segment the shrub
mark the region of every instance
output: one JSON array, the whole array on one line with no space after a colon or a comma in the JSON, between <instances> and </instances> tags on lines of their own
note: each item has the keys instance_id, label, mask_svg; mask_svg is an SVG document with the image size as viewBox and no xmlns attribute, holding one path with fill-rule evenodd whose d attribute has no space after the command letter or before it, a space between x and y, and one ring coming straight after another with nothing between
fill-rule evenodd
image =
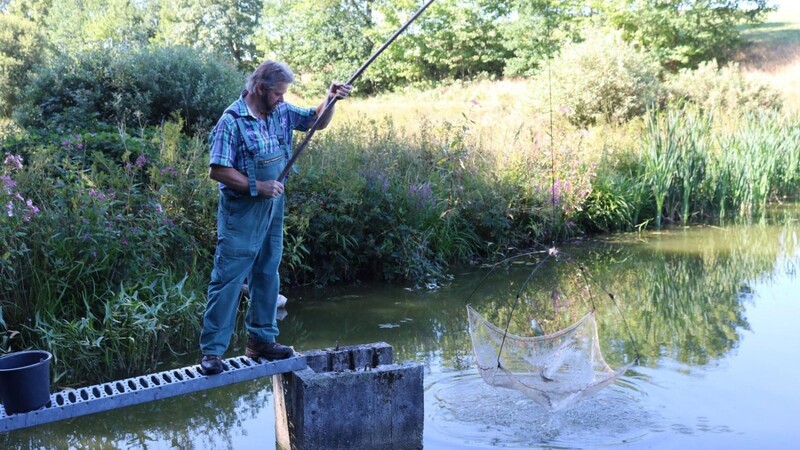
<instances>
[{"instance_id":1,"label":"shrub","mask_svg":"<svg viewBox=\"0 0 800 450\"><path fill-rule=\"evenodd\" d=\"M226 106L235 99L244 77L233 67L189 48L166 47L132 52L122 51L92 51L80 54L73 59L62 58L53 61L34 76L30 85L20 97L20 106L15 112L15 117L23 126L39 128L84 129L94 124L116 127L122 125L144 127L161 123L177 111L182 116L187 132L209 127L216 121Z\"/></svg>"},{"instance_id":2,"label":"shrub","mask_svg":"<svg viewBox=\"0 0 800 450\"><path fill-rule=\"evenodd\" d=\"M645 112L646 108L657 100L661 89L658 79L660 68L652 58L623 41L619 33L595 30L587 34L583 42L565 46L560 55L539 73L536 78L543 104L549 104L548 96L552 87L553 106L563 111L573 124L584 127L603 121L611 123L619 123Z\"/></svg>"},{"instance_id":3,"label":"shrub","mask_svg":"<svg viewBox=\"0 0 800 450\"><path fill-rule=\"evenodd\" d=\"M764 110L780 110L781 104L780 94L768 85L754 80L747 79L736 63L719 67L717 61L709 61L701 64L696 70L684 69L669 77L665 83L668 101L675 103L687 103L697 105L705 112L756 112Z\"/></svg>"}]
</instances>

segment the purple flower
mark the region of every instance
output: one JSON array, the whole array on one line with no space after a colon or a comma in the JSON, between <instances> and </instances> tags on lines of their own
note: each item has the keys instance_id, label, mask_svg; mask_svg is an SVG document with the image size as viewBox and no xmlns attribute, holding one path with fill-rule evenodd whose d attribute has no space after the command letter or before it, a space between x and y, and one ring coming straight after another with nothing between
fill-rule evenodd
<instances>
[{"instance_id":1,"label":"purple flower","mask_svg":"<svg viewBox=\"0 0 800 450\"><path fill-rule=\"evenodd\" d=\"M103 200L107 197L104 193L100 192L93 188L90 188L88 195L91 197L96 198L99 200Z\"/></svg>"},{"instance_id":2,"label":"purple flower","mask_svg":"<svg viewBox=\"0 0 800 450\"><path fill-rule=\"evenodd\" d=\"M41 210L36 206L33 203L30 199L26 199L26 205L31 214L34 215L38 214Z\"/></svg>"},{"instance_id":3,"label":"purple flower","mask_svg":"<svg viewBox=\"0 0 800 450\"><path fill-rule=\"evenodd\" d=\"M135 163L136 167L141 168L145 166L148 161L148 159L144 154L140 154Z\"/></svg>"},{"instance_id":4,"label":"purple flower","mask_svg":"<svg viewBox=\"0 0 800 450\"><path fill-rule=\"evenodd\" d=\"M22 160L23 162L22 156L9 154L7 152L4 162L5 165L11 167L11 168L22 169Z\"/></svg>"},{"instance_id":5,"label":"purple flower","mask_svg":"<svg viewBox=\"0 0 800 450\"><path fill-rule=\"evenodd\" d=\"M5 188L6 192L10 194L12 190L16 187L16 183L10 176L6 175L0 175L0 180L2 180L2 182Z\"/></svg>"}]
</instances>

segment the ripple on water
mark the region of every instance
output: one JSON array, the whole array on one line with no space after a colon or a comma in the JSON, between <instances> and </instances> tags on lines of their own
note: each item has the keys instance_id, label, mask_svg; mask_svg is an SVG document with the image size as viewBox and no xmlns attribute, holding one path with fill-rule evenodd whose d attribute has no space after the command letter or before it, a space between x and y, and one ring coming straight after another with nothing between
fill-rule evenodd
<instances>
[{"instance_id":1,"label":"ripple on water","mask_svg":"<svg viewBox=\"0 0 800 450\"><path fill-rule=\"evenodd\" d=\"M650 432L652 424L646 412L640 405L638 398L641 394L630 384L622 383L608 387L596 395L580 402L568 410L552 413L517 391L488 386L476 372L459 372L438 377L428 386L427 405L426 436L431 436L437 441L459 443L463 446L478 447L580 447L621 444L636 441Z\"/></svg>"}]
</instances>

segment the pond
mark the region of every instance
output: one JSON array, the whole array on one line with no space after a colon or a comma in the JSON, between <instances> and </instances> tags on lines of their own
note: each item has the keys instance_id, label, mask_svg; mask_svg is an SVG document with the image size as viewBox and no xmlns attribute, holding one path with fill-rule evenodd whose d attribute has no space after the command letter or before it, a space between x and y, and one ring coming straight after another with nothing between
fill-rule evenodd
<instances>
[{"instance_id":1,"label":"pond","mask_svg":"<svg viewBox=\"0 0 800 450\"><path fill-rule=\"evenodd\" d=\"M485 267L470 267L455 271L453 281L437 290L423 291L383 285L291 290L279 340L301 350L383 341L393 345L395 361L413 360L425 366L425 402L424 449L536 448L590 448L610 446L632 448L790 448L800 435L794 422L800 413L800 389L794 369L800 367L800 346L796 345L800 307L798 208L784 208L759 224L676 228L658 232L618 235L596 241L561 245L558 261L532 273L540 255L517 259L492 271ZM2 434L0 445L11 448L275 448L271 379L266 379ZM467 326L466 303L498 325L509 323L509 331L522 335L535 317L547 332L558 330L595 307L602 351L612 368L640 359L616 384L562 412L550 413L517 391L490 387L483 382L476 369ZM227 356L243 352L241 337ZM196 354L182 364L193 364Z\"/></svg>"}]
</instances>

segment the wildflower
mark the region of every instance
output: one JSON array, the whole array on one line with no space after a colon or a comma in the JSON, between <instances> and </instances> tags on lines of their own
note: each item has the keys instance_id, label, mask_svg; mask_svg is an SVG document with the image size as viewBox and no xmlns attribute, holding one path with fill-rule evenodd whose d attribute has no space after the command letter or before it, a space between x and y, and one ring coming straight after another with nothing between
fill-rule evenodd
<instances>
[{"instance_id":1,"label":"wildflower","mask_svg":"<svg viewBox=\"0 0 800 450\"><path fill-rule=\"evenodd\" d=\"M99 200L103 200L107 197L104 193L100 192L93 188L90 188L88 195L91 197L96 198Z\"/></svg>"},{"instance_id":2,"label":"wildflower","mask_svg":"<svg viewBox=\"0 0 800 450\"><path fill-rule=\"evenodd\" d=\"M7 152L4 162L5 165L11 167L11 168L22 169L22 160L23 162L22 156L9 154Z\"/></svg>"},{"instance_id":3,"label":"wildflower","mask_svg":"<svg viewBox=\"0 0 800 450\"><path fill-rule=\"evenodd\" d=\"M176 168L175 170L174 166L171 165L167 167L160 170L161 175L168 174L173 177L177 177L178 174Z\"/></svg>"},{"instance_id":4,"label":"wildflower","mask_svg":"<svg viewBox=\"0 0 800 450\"><path fill-rule=\"evenodd\" d=\"M163 213L163 208L161 204L160 203L156 203L155 208L156 212L161 213Z\"/></svg>"},{"instance_id":5,"label":"wildflower","mask_svg":"<svg viewBox=\"0 0 800 450\"><path fill-rule=\"evenodd\" d=\"M135 164L137 168L141 168L145 166L147 164L148 160L148 159L144 154L140 154L135 163Z\"/></svg>"},{"instance_id":6,"label":"wildflower","mask_svg":"<svg viewBox=\"0 0 800 450\"><path fill-rule=\"evenodd\" d=\"M8 217L13 217L14 215L14 206L13 202L9 201L6 205L6 206Z\"/></svg>"},{"instance_id":7,"label":"wildflower","mask_svg":"<svg viewBox=\"0 0 800 450\"><path fill-rule=\"evenodd\" d=\"M10 194L12 190L16 187L16 183L10 176L6 175L0 175L0 180L3 184L5 188L6 192Z\"/></svg>"},{"instance_id":8,"label":"wildflower","mask_svg":"<svg viewBox=\"0 0 800 450\"><path fill-rule=\"evenodd\" d=\"M34 215L38 214L41 210L29 199L26 200L26 205L31 214Z\"/></svg>"}]
</instances>

